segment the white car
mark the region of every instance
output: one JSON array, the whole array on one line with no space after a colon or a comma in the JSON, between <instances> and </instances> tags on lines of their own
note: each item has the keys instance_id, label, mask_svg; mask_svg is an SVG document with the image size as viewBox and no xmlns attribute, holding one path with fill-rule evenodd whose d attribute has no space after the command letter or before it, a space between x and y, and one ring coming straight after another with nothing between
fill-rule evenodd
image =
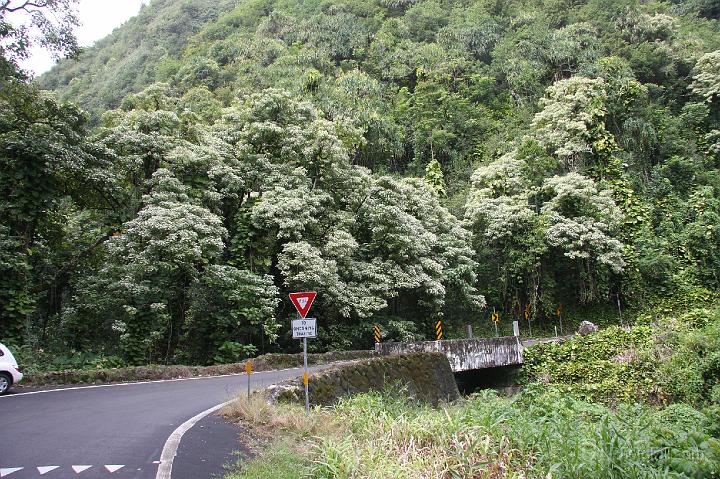
<instances>
[{"instance_id":1,"label":"white car","mask_svg":"<svg viewBox=\"0 0 720 479\"><path fill-rule=\"evenodd\" d=\"M11 386L18 383L23 377L19 366L13 355L7 347L0 342L0 395L4 394L9 390Z\"/></svg>"}]
</instances>

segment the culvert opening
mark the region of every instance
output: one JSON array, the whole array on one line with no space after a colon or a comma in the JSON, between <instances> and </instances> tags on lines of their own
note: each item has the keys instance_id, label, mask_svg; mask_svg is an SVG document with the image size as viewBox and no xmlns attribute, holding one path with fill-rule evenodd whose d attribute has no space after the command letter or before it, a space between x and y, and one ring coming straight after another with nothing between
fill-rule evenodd
<instances>
[{"instance_id":1,"label":"culvert opening","mask_svg":"<svg viewBox=\"0 0 720 479\"><path fill-rule=\"evenodd\" d=\"M518 385L518 376L521 366L517 365L508 366L465 371L455 373L455 377L460 393L465 395L485 389L494 389L511 393Z\"/></svg>"}]
</instances>

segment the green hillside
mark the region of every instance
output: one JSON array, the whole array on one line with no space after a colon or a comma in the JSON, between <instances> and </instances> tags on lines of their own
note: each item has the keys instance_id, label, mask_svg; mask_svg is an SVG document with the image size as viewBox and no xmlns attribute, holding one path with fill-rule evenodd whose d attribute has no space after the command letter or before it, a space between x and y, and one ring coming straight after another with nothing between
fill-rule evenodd
<instances>
[{"instance_id":1,"label":"green hillside","mask_svg":"<svg viewBox=\"0 0 720 479\"><path fill-rule=\"evenodd\" d=\"M38 83L42 88L57 91L60 98L80 105L98 117L107 109L116 108L127 94L139 91L158 79L158 65L167 60L180 58L189 41L205 24L214 22L220 14L232 9L238 2L234 0L154 0L148 5L142 7L138 15L132 18L108 36L98 41L93 47L89 48L77 59L62 61L49 72L38 79Z\"/></svg>"},{"instance_id":2,"label":"green hillside","mask_svg":"<svg viewBox=\"0 0 720 479\"><path fill-rule=\"evenodd\" d=\"M720 286L720 24L714 2L564 1L251 0L245 1L156 0L77 60L65 60L34 83L55 91L61 102L25 83L6 79L0 94L0 154L3 161L0 260L3 333L16 342L62 352L79 361L212 363L233 360L262 351L296 349L288 334L289 290L317 289L320 338L311 345L318 350L370 347L372 325L379 322L387 339L429 339L439 318L452 337L471 322L481 334L495 334L487 313L500 312L500 333L511 332L510 320L528 315L535 335L552 334L561 313L568 329L587 317L607 325L621 320L619 312L647 307L663 297L684 301L708 295Z\"/></svg>"},{"instance_id":3,"label":"green hillside","mask_svg":"<svg viewBox=\"0 0 720 479\"><path fill-rule=\"evenodd\" d=\"M636 80L642 85L643 116L615 118L612 126L626 152L649 164L649 156L667 158L674 153L657 134L666 126L657 124L657 115L669 110L676 116L688 100L688 87L693 66L703 54L720 48L714 9L699 3L592 2L324 1L261 0L212 2L154 1L132 20L85 53L79 61L67 60L39 79L40 86L57 91L61 99L76 102L97 118L107 109L116 108L128 93L137 92L155 82L167 82L178 97L196 88L208 88L225 107L238 95L274 87L311 101L329 118L350 118L364 136L354 155L354 163L376 170L421 175L433 156L442 164L451 197L466 186L475 165L507 148L507 141L525 134L546 88L555 81L577 76Z\"/></svg>"}]
</instances>

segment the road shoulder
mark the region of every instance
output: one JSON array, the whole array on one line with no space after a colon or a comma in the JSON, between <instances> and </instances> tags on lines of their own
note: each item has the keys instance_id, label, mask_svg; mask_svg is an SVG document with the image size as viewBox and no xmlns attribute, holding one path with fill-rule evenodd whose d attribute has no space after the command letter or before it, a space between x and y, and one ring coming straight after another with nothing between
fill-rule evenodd
<instances>
[{"instance_id":1,"label":"road shoulder","mask_svg":"<svg viewBox=\"0 0 720 479\"><path fill-rule=\"evenodd\" d=\"M226 466L248 459L252 454L244 439L247 433L239 426L215 414L210 414L196 423L183 437L173 464L172 479L190 479L222 477L227 473Z\"/></svg>"}]
</instances>

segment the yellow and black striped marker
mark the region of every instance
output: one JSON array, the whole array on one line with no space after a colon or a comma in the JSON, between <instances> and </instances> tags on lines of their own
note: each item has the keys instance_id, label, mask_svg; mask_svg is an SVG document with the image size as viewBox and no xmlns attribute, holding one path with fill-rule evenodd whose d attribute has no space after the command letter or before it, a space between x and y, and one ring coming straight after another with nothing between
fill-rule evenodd
<instances>
[{"instance_id":1,"label":"yellow and black striped marker","mask_svg":"<svg viewBox=\"0 0 720 479\"><path fill-rule=\"evenodd\" d=\"M495 312L493 312L491 316L491 320L496 323L499 322L500 318L500 317L499 313Z\"/></svg>"},{"instance_id":2,"label":"yellow and black striped marker","mask_svg":"<svg viewBox=\"0 0 720 479\"><path fill-rule=\"evenodd\" d=\"M525 309L524 314L525 319L529 321L530 317L530 314L529 305L526 305Z\"/></svg>"},{"instance_id":3,"label":"yellow and black striped marker","mask_svg":"<svg viewBox=\"0 0 720 479\"><path fill-rule=\"evenodd\" d=\"M436 336L437 340L442 340L443 338L442 323L440 320L436 322L435 326L436 332Z\"/></svg>"},{"instance_id":4,"label":"yellow and black striped marker","mask_svg":"<svg viewBox=\"0 0 720 479\"><path fill-rule=\"evenodd\" d=\"M381 329L379 325L375 323L374 328L374 337L375 343L380 343L382 339Z\"/></svg>"}]
</instances>

